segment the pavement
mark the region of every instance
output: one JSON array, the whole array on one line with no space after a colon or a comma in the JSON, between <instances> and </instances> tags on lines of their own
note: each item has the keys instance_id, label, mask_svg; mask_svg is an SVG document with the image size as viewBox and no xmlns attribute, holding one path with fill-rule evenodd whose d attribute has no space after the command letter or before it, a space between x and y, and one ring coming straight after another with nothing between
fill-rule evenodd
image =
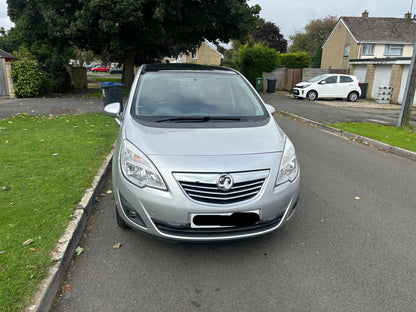
<instances>
[{"instance_id":1,"label":"pavement","mask_svg":"<svg viewBox=\"0 0 416 312\"><path fill-rule=\"evenodd\" d=\"M312 102L305 100L298 100L290 98L289 93L278 92L274 93L262 93L261 95L265 102L275 107L278 114L288 117L354 141L393 153L416 161L416 153L397 148L380 142L339 130L326 124L346 121L369 122L394 125L400 112L400 106L392 104L381 104L361 99L354 103L343 101L318 101ZM74 213L73 218L51 255L54 264L49 270L48 276L42 283L31 304L26 311L50 311L64 279L71 259L85 229L86 222L95 204L95 199L98 195L111 166L112 151L107 157L97 174L91 186L86 192ZM81 94L74 95L49 97L29 99L12 99L0 100L0 120L10 117L16 114L47 115L74 114L90 112L103 112L103 103L101 98L86 98ZM410 123L416 127L416 108L414 108Z\"/></svg>"}]
</instances>

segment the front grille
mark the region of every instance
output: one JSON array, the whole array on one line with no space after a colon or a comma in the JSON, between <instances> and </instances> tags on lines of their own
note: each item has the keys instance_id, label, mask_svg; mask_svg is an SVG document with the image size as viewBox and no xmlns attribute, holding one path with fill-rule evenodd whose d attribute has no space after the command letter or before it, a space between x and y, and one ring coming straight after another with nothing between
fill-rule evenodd
<instances>
[{"instance_id":1,"label":"front grille","mask_svg":"<svg viewBox=\"0 0 416 312\"><path fill-rule=\"evenodd\" d=\"M174 174L177 180L184 191L191 199L200 202L223 205L244 201L255 197L260 191L268 174L267 170L241 173L235 173L229 174L233 177L234 183L233 187L227 191L223 191L218 188L217 185L218 174Z\"/></svg>"}]
</instances>

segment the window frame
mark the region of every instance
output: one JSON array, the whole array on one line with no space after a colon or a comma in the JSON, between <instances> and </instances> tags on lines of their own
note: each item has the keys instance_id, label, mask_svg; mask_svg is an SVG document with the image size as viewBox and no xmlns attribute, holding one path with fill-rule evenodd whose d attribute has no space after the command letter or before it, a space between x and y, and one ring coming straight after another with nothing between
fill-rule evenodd
<instances>
[{"instance_id":1,"label":"window frame","mask_svg":"<svg viewBox=\"0 0 416 312\"><path fill-rule=\"evenodd\" d=\"M403 55L404 45L402 44L386 44L385 46L384 55L387 56L401 56ZM400 49L400 54L396 54L390 53L393 51L398 49Z\"/></svg>"},{"instance_id":2,"label":"window frame","mask_svg":"<svg viewBox=\"0 0 416 312\"><path fill-rule=\"evenodd\" d=\"M374 49L375 45L374 44L366 43L367 44L363 44L362 51L362 55L365 55L370 56L374 55ZM369 48L370 52L366 50L368 50Z\"/></svg>"},{"instance_id":3,"label":"window frame","mask_svg":"<svg viewBox=\"0 0 416 312\"><path fill-rule=\"evenodd\" d=\"M342 56L347 57L350 55L350 47L352 47L348 44L349 45L345 45L344 48L344 55Z\"/></svg>"}]
</instances>

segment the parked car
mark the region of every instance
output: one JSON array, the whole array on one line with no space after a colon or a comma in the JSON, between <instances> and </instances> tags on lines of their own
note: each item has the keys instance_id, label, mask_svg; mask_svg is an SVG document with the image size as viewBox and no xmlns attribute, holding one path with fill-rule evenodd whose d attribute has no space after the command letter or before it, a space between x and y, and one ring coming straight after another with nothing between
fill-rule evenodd
<instances>
[{"instance_id":1,"label":"parked car","mask_svg":"<svg viewBox=\"0 0 416 312\"><path fill-rule=\"evenodd\" d=\"M91 72L109 72L110 70L111 69L107 66L103 65L102 66L98 66L91 69Z\"/></svg>"},{"instance_id":2,"label":"parked car","mask_svg":"<svg viewBox=\"0 0 416 312\"><path fill-rule=\"evenodd\" d=\"M123 73L123 69L119 67L112 67L110 70L110 74L121 74Z\"/></svg>"},{"instance_id":3,"label":"parked car","mask_svg":"<svg viewBox=\"0 0 416 312\"><path fill-rule=\"evenodd\" d=\"M100 65L101 64L97 63L94 62L85 66L87 70L87 71L91 71L91 69L96 67Z\"/></svg>"},{"instance_id":4,"label":"parked car","mask_svg":"<svg viewBox=\"0 0 416 312\"><path fill-rule=\"evenodd\" d=\"M361 94L360 82L358 80L356 76L340 74L324 74L313 78L306 82L301 82L295 85L294 89L291 90L291 94L296 98L307 98L312 101L316 100L318 98L343 98L353 102L357 100Z\"/></svg>"},{"instance_id":5,"label":"parked car","mask_svg":"<svg viewBox=\"0 0 416 312\"><path fill-rule=\"evenodd\" d=\"M132 87L126 107L121 115L121 103L109 103L104 109L106 113L115 118L121 127L113 158L113 185L116 204L116 221L121 228L130 228L162 238L178 241L216 241L251 237L271 232L285 224L292 216L298 201L300 182L300 171L293 144L273 118L274 108L264 103L250 83L237 71L228 68L186 64L155 64L140 66Z\"/></svg>"}]
</instances>

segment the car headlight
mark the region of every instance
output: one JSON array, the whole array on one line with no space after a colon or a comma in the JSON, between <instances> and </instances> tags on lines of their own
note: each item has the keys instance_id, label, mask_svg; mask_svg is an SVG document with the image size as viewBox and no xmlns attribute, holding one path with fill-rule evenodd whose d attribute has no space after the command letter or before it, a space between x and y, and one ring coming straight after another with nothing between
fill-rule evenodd
<instances>
[{"instance_id":1,"label":"car headlight","mask_svg":"<svg viewBox=\"0 0 416 312\"><path fill-rule=\"evenodd\" d=\"M160 174L156 168L148 158L137 148L130 142L126 140L124 140L121 147L120 160L121 168L124 175L127 180L141 188L147 187L151 187L163 190L167 190L166 186Z\"/></svg>"},{"instance_id":2,"label":"car headlight","mask_svg":"<svg viewBox=\"0 0 416 312\"><path fill-rule=\"evenodd\" d=\"M308 87L312 84L304 84L306 85L296 86L295 85L296 88L303 89Z\"/></svg>"},{"instance_id":3,"label":"car headlight","mask_svg":"<svg viewBox=\"0 0 416 312\"><path fill-rule=\"evenodd\" d=\"M276 181L276 186L284 183L290 181L290 182L294 181L298 174L299 168L297 160L293 143L291 142L289 138L286 138L285 146L281 160L277 178Z\"/></svg>"}]
</instances>

